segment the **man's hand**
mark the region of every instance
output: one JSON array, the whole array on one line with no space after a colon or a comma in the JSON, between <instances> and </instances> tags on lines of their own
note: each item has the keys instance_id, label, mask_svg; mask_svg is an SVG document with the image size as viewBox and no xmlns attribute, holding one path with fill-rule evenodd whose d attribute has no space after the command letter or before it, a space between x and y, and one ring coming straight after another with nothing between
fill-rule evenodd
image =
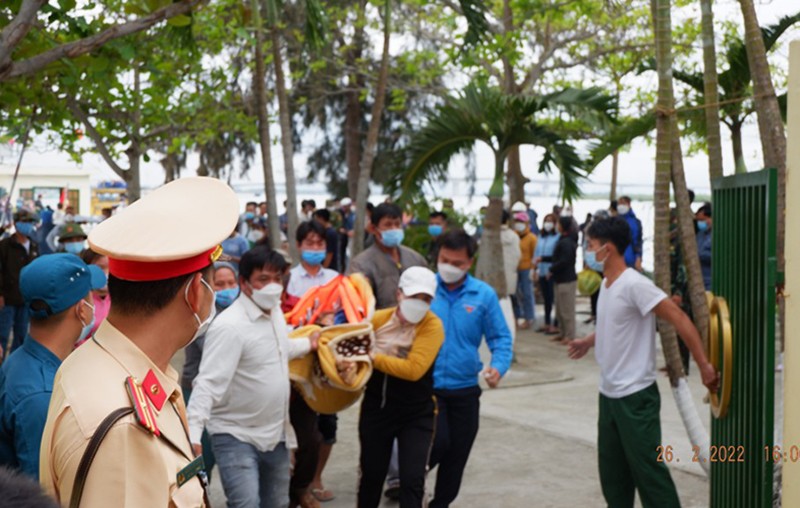
<instances>
[{"instance_id":1,"label":"man's hand","mask_svg":"<svg viewBox=\"0 0 800 508\"><path fill-rule=\"evenodd\" d=\"M315 332L309 336L310 348L310 352L314 352L318 350L319 340L320 336L321 336L320 332Z\"/></svg>"},{"instance_id":2,"label":"man's hand","mask_svg":"<svg viewBox=\"0 0 800 508\"><path fill-rule=\"evenodd\" d=\"M489 387L493 389L498 386L501 379L501 376L498 370L492 367L488 367L484 372L483 375Z\"/></svg>"},{"instance_id":3,"label":"man's hand","mask_svg":"<svg viewBox=\"0 0 800 508\"><path fill-rule=\"evenodd\" d=\"M548 281L551 280L552 276L552 273L548 272L546 276L546 278Z\"/></svg>"},{"instance_id":4,"label":"man's hand","mask_svg":"<svg viewBox=\"0 0 800 508\"><path fill-rule=\"evenodd\" d=\"M671 296L671 299L676 305L681 306L683 302L683 298L679 295L676 294Z\"/></svg>"},{"instance_id":5,"label":"man's hand","mask_svg":"<svg viewBox=\"0 0 800 508\"><path fill-rule=\"evenodd\" d=\"M701 377L703 384L707 387L710 392L716 392L719 388L720 379L720 375L711 363L708 362L700 366Z\"/></svg>"},{"instance_id":6,"label":"man's hand","mask_svg":"<svg viewBox=\"0 0 800 508\"><path fill-rule=\"evenodd\" d=\"M202 445L200 444L193 443L192 445L192 449L195 455L195 457L198 457L202 455Z\"/></svg>"},{"instance_id":7,"label":"man's hand","mask_svg":"<svg viewBox=\"0 0 800 508\"><path fill-rule=\"evenodd\" d=\"M640 272L643 272L642 264L642 260L641 258L637 258L635 262L635 269Z\"/></svg>"},{"instance_id":8,"label":"man's hand","mask_svg":"<svg viewBox=\"0 0 800 508\"><path fill-rule=\"evenodd\" d=\"M586 337L582 339L577 339L570 342L568 352L569 357L574 360L577 360L585 356L589 350L593 346L593 342L590 338Z\"/></svg>"}]
</instances>

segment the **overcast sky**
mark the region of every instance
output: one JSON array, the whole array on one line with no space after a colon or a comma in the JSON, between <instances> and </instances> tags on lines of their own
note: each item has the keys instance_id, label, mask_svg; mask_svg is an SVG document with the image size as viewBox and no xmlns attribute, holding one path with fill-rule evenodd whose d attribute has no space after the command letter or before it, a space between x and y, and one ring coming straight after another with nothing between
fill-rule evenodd
<instances>
[{"instance_id":1,"label":"overcast sky","mask_svg":"<svg viewBox=\"0 0 800 508\"><path fill-rule=\"evenodd\" d=\"M623 192L640 194L648 191L653 185L655 146L637 140L628 151L621 154L619 180L624 187ZM756 0L759 21L763 25L774 23L781 17L795 12L800 9L800 3L796 0ZM545 189L541 182L548 179L534 173L539 159L537 152L530 147L522 150L523 171L535 181L527 185L526 192L533 194L557 192L557 180L553 176ZM709 188L707 158L704 153L684 159L688 186L702 192ZM744 153L749 171L759 169L762 164L760 145L755 118L751 118L744 131ZM76 166L68 157L49 150L37 143L26 157L25 164L40 165L54 164ZM607 187L611 177L611 163L609 158L596 169L583 189L589 193L601 192ZM92 173L94 181L117 178L99 157L89 155L79 167ZM490 180L493 170L492 154L487 147L478 146L475 153L479 178ZM718 20L727 19L740 21L739 3L735 0L715 1L715 15ZM800 30L792 30L784 40L784 44L770 56L771 65L784 68L788 65L788 41L800 38ZM158 164L152 162L143 166L142 181L144 187L158 186L163 180L163 172ZM722 125L724 167L727 174L733 171L733 165L729 133L726 127ZM263 182L260 159L256 158L245 181L234 180L234 183L257 184ZM459 192L464 188L457 183L465 178L462 161L455 161L450 170L452 179L456 186L448 191ZM278 181L283 182L282 163L278 145L273 148L273 163ZM296 156L296 170L298 175L305 175L305 153L301 152ZM0 152L0 162L7 164L14 162L13 156L6 148ZM693 8L686 12L676 15L676 23L680 22L681 16L699 16L699 8ZM651 80L650 85L655 86L656 73L648 73L641 80ZM190 159L189 167L196 168L196 159ZM194 169L184 174L194 173ZM273 132L278 132L277 125Z\"/></svg>"}]
</instances>

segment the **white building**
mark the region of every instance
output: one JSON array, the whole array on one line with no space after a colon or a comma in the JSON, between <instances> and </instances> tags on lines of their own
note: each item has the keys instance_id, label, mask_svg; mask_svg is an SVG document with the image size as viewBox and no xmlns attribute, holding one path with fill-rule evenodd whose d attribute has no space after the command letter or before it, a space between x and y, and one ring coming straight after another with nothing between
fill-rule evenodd
<instances>
[{"instance_id":1,"label":"white building","mask_svg":"<svg viewBox=\"0 0 800 508\"><path fill-rule=\"evenodd\" d=\"M64 199L75 208L76 213L80 215L91 215L91 183L90 172L73 164L44 165L35 163L27 164L24 158L11 198L11 204L15 208L20 199L24 201L35 200L41 196L42 203L56 209L56 205ZM7 192L11 191L16 165L7 158L0 163L0 186Z\"/></svg>"}]
</instances>

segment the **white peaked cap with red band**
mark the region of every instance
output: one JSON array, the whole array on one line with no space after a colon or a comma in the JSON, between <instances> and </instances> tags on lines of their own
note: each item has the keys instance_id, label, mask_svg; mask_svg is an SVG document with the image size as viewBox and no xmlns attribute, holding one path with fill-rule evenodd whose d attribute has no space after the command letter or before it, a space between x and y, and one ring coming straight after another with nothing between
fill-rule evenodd
<instances>
[{"instance_id":1,"label":"white peaked cap with red band","mask_svg":"<svg viewBox=\"0 0 800 508\"><path fill-rule=\"evenodd\" d=\"M150 281L163 280L199 271L212 264L221 253L220 243L227 238L236 227L238 219L239 203L237 196L229 186L218 179L203 177L177 179L157 189L95 227L89 234L88 241L92 250L109 257L109 273L120 279L131 281Z\"/></svg>"}]
</instances>

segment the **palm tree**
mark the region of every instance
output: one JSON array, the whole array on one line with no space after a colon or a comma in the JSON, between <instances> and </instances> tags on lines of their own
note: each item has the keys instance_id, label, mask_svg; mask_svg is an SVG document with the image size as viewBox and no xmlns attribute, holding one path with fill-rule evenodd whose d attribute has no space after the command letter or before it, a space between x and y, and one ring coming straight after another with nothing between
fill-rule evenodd
<instances>
[{"instance_id":1,"label":"palm tree","mask_svg":"<svg viewBox=\"0 0 800 508\"><path fill-rule=\"evenodd\" d=\"M706 136L709 159L709 173L712 180L723 176L722 154L720 133L719 100L715 40L713 21L713 0L700 0L702 21L702 33L704 64L703 72L704 94L706 101L705 115L706 129Z\"/></svg>"},{"instance_id":2,"label":"palm tree","mask_svg":"<svg viewBox=\"0 0 800 508\"><path fill-rule=\"evenodd\" d=\"M563 196L568 202L580 195L579 181L586 174L583 162L557 123L547 120L549 113L557 113L596 128L607 128L611 121L609 114L615 107L615 99L606 95L598 88L582 90L568 88L562 91L542 96L507 95L497 88L471 83L459 96L451 97L428 115L426 125L413 135L406 150L406 161L402 169L398 170L395 190L407 196L420 193L425 182L445 179L450 161L458 154L470 153L478 141L490 147L494 154L495 167L493 181L488 194L490 204L485 219L478 269L484 279L500 294L506 294L502 262L502 249L499 236L502 211L505 179L504 168L509 152L520 145L532 145L544 148L544 154L539 164L539 173L550 173L554 165L560 171Z\"/></svg>"},{"instance_id":3,"label":"palm tree","mask_svg":"<svg viewBox=\"0 0 800 508\"><path fill-rule=\"evenodd\" d=\"M753 94L762 148L764 166L777 168L777 210L784 211L786 202L786 138L778 98L776 97L766 53L766 47L763 40L759 35L759 27L753 0L739 0L745 25L745 42L747 57L753 80ZM785 269L784 245L785 241L785 213L779 213L777 223L777 271L782 274ZM780 335L782 342L785 337L785 301L782 297L778 299L779 311Z\"/></svg>"},{"instance_id":4,"label":"palm tree","mask_svg":"<svg viewBox=\"0 0 800 508\"><path fill-rule=\"evenodd\" d=\"M655 214L655 277L657 285L668 294L671 290L669 232L670 183L673 176L673 166L680 151L680 140L677 122L674 113L669 113L674 108L674 97L672 71L672 47L671 0L651 0L655 37L658 80L658 102L656 156L656 169L654 194ZM692 443L699 444L703 450L709 441L708 433L701 424L685 378L675 328L668 322L659 319L659 334L675 399ZM688 208L688 195L681 196L684 206Z\"/></svg>"},{"instance_id":5,"label":"palm tree","mask_svg":"<svg viewBox=\"0 0 800 508\"><path fill-rule=\"evenodd\" d=\"M289 231L296 231L299 221L297 209L297 195L296 180L293 161L294 157L293 131L291 120L292 116L289 101L289 95L287 91L282 50L282 37L279 17L283 9L283 0L266 0L266 9L270 28L276 96L278 100L279 120L281 131L281 143L285 174L287 198L286 205ZM321 46L325 29L323 11L318 0L302 0L302 5L306 18L306 41L311 48L315 49ZM299 261L299 255L296 243L289 238L289 253L294 261Z\"/></svg>"},{"instance_id":6,"label":"palm tree","mask_svg":"<svg viewBox=\"0 0 800 508\"><path fill-rule=\"evenodd\" d=\"M281 242L275 184L271 158L271 142L269 129L268 100L266 88L266 64L264 52L265 36L261 12L263 6L260 0L251 0L252 20L255 32L255 46L254 50L255 68L253 79L253 86L255 94L256 112L259 140L265 184L265 192L267 199L269 232L270 244L272 248L280 248Z\"/></svg>"},{"instance_id":7,"label":"palm tree","mask_svg":"<svg viewBox=\"0 0 800 508\"><path fill-rule=\"evenodd\" d=\"M747 118L755 112L753 104L746 100L751 94L751 70L747 55L744 39L735 39L726 46L724 56L727 68L718 75L719 94L717 102L721 103L720 119L728 128L731 134L733 155L737 172L746 172L743 153L742 128ZM655 115L646 115L633 121L621 123L612 135L594 150L592 159L593 163L598 163L617 149L626 145L635 138L643 136L655 129ZM714 98L706 95L704 77L705 73L673 69L673 77L695 91L698 105L715 103ZM761 28L761 33L766 51L771 51L784 33L800 20L800 13L781 18L776 24ZM703 117L696 112L687 112L683 117L689 120L688 126L696 135L707 136L706 122ZM655 59L650 59L643 62L639 69L640 72L655 71ZM782 118L786 117L786 95L783 94L777 98Z\"/></svg>"},{"instance_id":8,"label":"palm tree","mask_svg":"<svg viewBox=\"0 0 800 508\"><path fill-rule=\"evenodd\" d=\"M391 34L391 6L392 0L384 0L384 22L382 54L380 67L375 92L375 100L372 107L371 116L366 142L360 164L356 195L356 215L353 240L351 251L353 258L363 250L366 222L366 205L369 194L369 184L371 180L372 167L377 153L377 149L381 118L385 103L389 72L389 53Z\"/></svg>"}]
</instances>

